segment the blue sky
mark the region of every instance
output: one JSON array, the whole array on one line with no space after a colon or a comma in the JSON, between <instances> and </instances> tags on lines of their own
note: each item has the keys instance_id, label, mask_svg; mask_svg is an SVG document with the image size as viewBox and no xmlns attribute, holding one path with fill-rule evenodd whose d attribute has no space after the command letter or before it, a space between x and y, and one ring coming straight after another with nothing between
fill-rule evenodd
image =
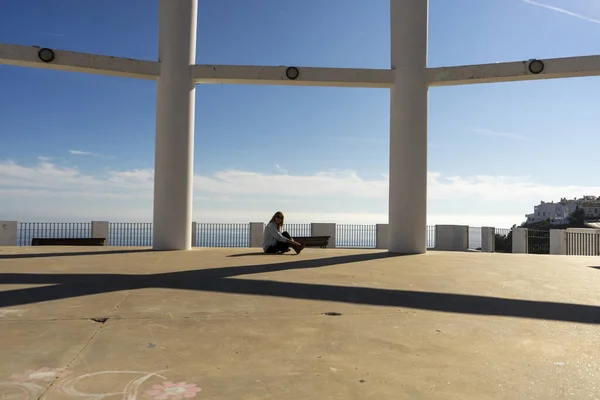
<instances>
[{"instance_id":1,"label":"blue sky","mask_svg":"<svg viewBox=\"0 0 600 400\"><path fill-rule=\"evenodd\" d=\"M200 85L196 92L195 198L194 217L197 221L260 221L268 218L276 209L282 209L292 222L374 223L387 221L387 191L389 119L389 90L382 89L313 88L242 85ZM152 173L154 154L155 82L4 66L0 66L0 220L77 220L150 221L152 213ZM600 195L597 172L600 78L573 79L430 89L428 223L510 226L521 221L539 200L557 200L562 196ZM301 3L281 0L199 0L197 63L389 68L389 0L306 0ZM595 0L546 0L542 3L520 0L430 0L429 63L430 67L599 54L600 35L600 3ZM157 1L3 0L1 5L0 42L153 60L157 59Z\"/></svg>"}]
</instances>

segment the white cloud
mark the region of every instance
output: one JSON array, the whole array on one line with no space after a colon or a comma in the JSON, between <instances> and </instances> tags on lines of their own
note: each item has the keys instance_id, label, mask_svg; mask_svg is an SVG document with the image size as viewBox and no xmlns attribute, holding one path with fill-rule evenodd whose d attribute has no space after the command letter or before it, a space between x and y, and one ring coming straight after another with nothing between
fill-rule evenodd
<instances>
[{"instance_id":1,"label":"white cloud","mask_svg":"<svg viewBox=\"0 0 600 400\"><path fill-rule=\"evenodd\" d=\"M44 193L48 195L62 195L93 196L138 195L137 190L151 188L152 182L152 172L140 170L117 172L113 171L98 177L80 173L76 167L61 167L46 161L40 161L36 166L25 166L9 161L0 164L0 190L14 189L31 190L35 193ZM147 180L149 175L151 181Z\"/></svg>"},{"instance_id":2,"label":"white cloud","mask_svg":"<svg viewBox=\"0 0 600 400\"><path fill-rule=\"evenodd\" d=\"M114 158L111 156L109 156L91 152L78 150L69 150L69 153L73 155L84 155L101 158Z\"/></svg>"},{"instance_id":3,"label":"white cloud","mask_svg":"<svg viewBox=\"0 0 600 400\"><path fill-rule=\"evenodd\" d=\"M289 174L287 170L282 168L279 164L275 164L275 168L280 172L285 175Z\"/></svg>"},{"instance_id":4,"label":"white cloud","mask_svg":"<svg viewBox=\"0 0 600 400\"><path fill-rule=\"evenodd\" d=\"M257 196L264 196L268 197L276 195L283 197L304 198L336 196L355 196L367 198L387 198L387 182L383 180L375 181L368 181L361 179L354 171L340 171L320 172L313 175L295 175L267 174L235 170L225 170L217 172L211 176L205 176L199 175L195 176L194 187L199 190L217 194Z\"/></svg>"},{"instance_id":5,"label":"white cloud","mask_svg":"<svg viewBox=\"0 0 600 400\"><path fill-rule=\"evenodd\" d=\"M284 175L235 170L224 170L209 174L199 174L194 177L195 198L194 217L197 221L218 222L263 220L276 209L285 208L288 221L304 222L382 223L387 221L388 178L385 174L373 179L363 179L354 171L329 171L306 175ZM153 171L146 169L126 171L111 171L100 174L87 174L74 167L56 165L43 160L34 165L24 165L9 161L0 163L0 220L83 220L100 219L118 221L150 221L152 217ZM428 172L428 185L429 223L453 223L506 226L521 222L524 217L541 200L557 200L561 197L578 197L585 194L600 194L600 187L568 186L552 186L535 183L527 177L510 177L479 175L468 177L443 175L437 172Z\"/></svg>"},{"instance_id":6,"label":"white cloud","mask_svg":"<svg viewBox=\"0 0 600 400\"><path fill-rule=\"evenodd\" d=\"M573 17L597 24L600 24L600 20L593 18L580 14L561 8L538 2L531 0L522 0L523 2L539 7L564 14Z\"/></svg>"},{"instance_id":7,"label":"white cloud","mask_svg":"<svg viewBox=\"0 0 600 400\"><path fill-rule=\"evenodd\" d=\"M508 139L522 141L533 142L532 138L527 136L511 133L496 131L489 129L476 128L472 131L476 134L493 137L505 138Z\"/></svg>"}]
</instances>

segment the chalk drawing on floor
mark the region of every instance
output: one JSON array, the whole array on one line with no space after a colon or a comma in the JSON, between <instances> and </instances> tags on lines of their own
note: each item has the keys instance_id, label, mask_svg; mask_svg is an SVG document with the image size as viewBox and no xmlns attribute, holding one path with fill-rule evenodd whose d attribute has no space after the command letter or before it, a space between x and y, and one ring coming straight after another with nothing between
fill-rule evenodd
<instances>
[{"instance_id":1,"label":"chalk drawing on floor","mask_svg":"<svg viewBox=\"0 0 600 400\"><path fill-rule=\"evenodd\" d=\"M2 309L4 310L0 310L0 318L3 318L7 316L15 315L18 317L20 317L28 310L24 309Z\"/></svg>"},{"instance_id":2,"label":"chalk drawing on floor","mask_svg":"<svg viewBox=\"0 0 600 400\"><path fill-rule=\"evenodd\" d=\"M25 382L18 382L0 382L0 399L7 400L37 399L44 392L44 387L36 384Z\"/></svg>"},{"instance_id":3,"label":"chalk drawing on floor","mask_svg":"<svg viewBox=\"0 0 600 400\"><path fill-rule=\"evenodd\" d=\"M152 389L145 392L148 395L152 397L156 400L182 400L185 398L190 398L195 397L197 393L202 390L194 384L190 384L185 382L172 383L172 382L167 381L159 385L153 385Z\"/></svg>"},{"instance_id":4,"label":"chalk drawing on floor","mask_svg":"<svg viewBox=\"0 0 600 400\"><path fill-rule=\"evenodd\" d=\"M77 397L83 397L87 399L100 400L111 397L126 400L137 400L139 395L144 398L151 398L155 400L183 400L195 397L202 389L195 384L183 381L175 383L170 381L164 376L159 374L164 371L153 372L109 370L70 376L65 379L60 379L54 387L57 390L68 396ZM52 381L58 379L63 369L43 367L36 370L28 370L22 373L10 375L9 381L0 382L0 400L31 400L38 399ZM102 376L107 376L112 388L118 379L117 375L129 375L122 390L107 392L90 392L90 387L97 386ZM163 382L151 384L150 378L162 380ZM146 384L146 388L142 387Z\"/></svg>"},{"instance_id":5,"label":"chalk drawing on floor","mask_svg":"<svg viewBox=\"0 0 600 400\"><path fill-rule=\"evenodd\" d=\"M23 373L19 374L15 374L11 375L10 380L20 382L53 381L63 370L59 368L42 367L36 370L28 370Z\"/></svg>"}]
</instances>

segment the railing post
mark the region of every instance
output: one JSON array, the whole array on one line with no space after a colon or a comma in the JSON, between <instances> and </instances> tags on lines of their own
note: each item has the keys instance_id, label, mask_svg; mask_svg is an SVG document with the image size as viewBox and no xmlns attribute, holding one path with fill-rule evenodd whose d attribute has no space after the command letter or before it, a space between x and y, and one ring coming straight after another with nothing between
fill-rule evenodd
<instances>
[{"instance_id":1,"label":"railing post","mask_svg":"<svg viewBox=\"0 0 600 400\"><path fill-rule=\"evenodd\" d=\"M17 246L17 239L18 221L0 221L0 246Z\"/></svg>"},{"instance_id":2,"label":"railing post","mask_svg":"<svg viewBox=\"0 0 600 400\"><path fill-rule=\"evenodd\" d=\"M249 240L249 247L254 248L263 248L264 222L250 222L250 226L249 233L250 237Z\"/></svg>"},{"instance_id":3,"label":"railing post","mask_svg":"<svg viewBox=\"0 0 600 400\"><path fill-rule=\"evenodd\" d=\"M336 248L336 223L311 223L311 236L330 236L327 248Z\"/></svg>"},{"instance_id":4,"label":"railing post","mask_svg":"<svg viewBox=\"0 0 600 400\"><path fill-rule=\"evenodd\" d=\"M109 245L109 221L91 221L91 238L105 238L105 245Z\"/></svg>"},{"instance_id":5,"label":"railing post","mask_svg":"<svg viewBox=\"0 0 600 400\"><path fill-rule=\"evenodd\" d=\"M387 249L389 244L388 239L389 224L376 224L376 248L379 249Z\"/></svg>"},{"instance_id":6,"label":"railing post","mask_svg":"<svg viewBox=\"0 0 600 400\"><path fill-rule=\"evenodd\" d=\"M191 245L192 247L196 247L197 245L197 222L192 222L191 229L192 229L191 236Z\"/></svg>"},{"instance_id":7,"label":"railing post","mask_svg":"<svg viewBox=\"0 0 600 400\"><path fill-rule=\"evenodd\" d=\"M550 255L568 255L567 244L567 232L562 229L550 229Z\"/></svg>"},{"instance_id":8,"label":"railing post","mask_svg":"<svg viewBox=\"0 0 600 400\"><path fill-rule=\"evenodd\" d=\"M435 249L445 251L464 251L468 250L469 241L468 236L469 227L460 225L435 225Z\"/></svg>"},{"instance_id":9,"label":"railing post","mask_svg":"<svg viewBox=\"0 0 600 400\"><path fill-rule=\"evenodd\" d=\"M512 228L512 253L527 254L528 252L528 228Z\"/></svg>"},{"instance_id":10,"label":"railing post","mask_svg":"<svg viewBox=\"0 0 600 400\"><path fill-rule=\"evenodd\" d=\"M481 252L495 252L495 227L481 227Z\"/></svg>"}]
</instances>

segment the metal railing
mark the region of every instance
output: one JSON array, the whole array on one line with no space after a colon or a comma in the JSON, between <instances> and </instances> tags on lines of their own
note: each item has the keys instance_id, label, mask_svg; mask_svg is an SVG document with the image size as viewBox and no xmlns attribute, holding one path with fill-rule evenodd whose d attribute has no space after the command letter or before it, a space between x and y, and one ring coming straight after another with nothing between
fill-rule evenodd
<instances>
[{"instance_id":1,"label":"metal railing","mask_svg":"<svg viewBox=\"0 0 600 400\"><path fill-rule=\"evenodd\" d=\"M37 238L84 238L91 237L91 222L86 222L19 222L17 228L17 246L30 246L32 239Z\"/></svg>"},{"instance_id":2,"label":"metal railing","mask_svg":"<svg viewBox=\"0 0 600 400\"><path fill-rule=\"evenodd\" d=\"M511 232L512 230L509 228L494 228L495 230L495 235L497 235L508 236Z\"/></svg>"},{"instance_id":3,"label":"metal railing","mask_svg":"<svg viewBox=\"0 0 600 400\"><path fill-rule=\"evenodd\" d=\"M195 223L195 227L193 246L200 247L250 247L250 223ZM18 224L18 245L23 246L31 245L31 238L83 238L92 236L92 224L88 222L64 223L23 222ZM124 247L151 247L153 239L153 224L142 222L110 222L106 245ZM354 224L336 224L336 248L377 248L377 224L358 225ZM503 252L511 252L511 229L496 229L496 251ZM284 224L283 230L289 232L292 237L312 236L311 223ZM475 227L469 227L469 248L481 248L481 228ZM426 246L430 249L436 246L435 226L429 225L426 229ZM499 241L509 246L498 245ZM531 240L532 246L536 240Z\"/></svg>"},{"instance_id":4,"label":"metal railing","mask_svg":"<svg viewBox=\"0 0 600 400\"><path fill-rule=\"evenodd\" d=\"M550 231L544 230L533 230L529 229L527 232L527 240L528 254L550 254Z\"/></svg>"},{"instance_id":5,"label":"metal railing","mask_svg":"<svg viewBox=\"0 0 600 400\"><path fill-rule=\"evenodd\" d=\"M600 233L594 232L574 232L566 231L566 239L567 255L588 256L600 256Z\"/></svg>"},{"instance_id":6,"label":"metal railing","mask_svg":"<svg viewBox=\"0 0 600 400\"><path fill-rule=\"evenodd\" d=\"M376 225L362 225L336 224L336 230L335 247L342 248L376 248L377 234Z\"/></svg>"},{"instance_id":7,"label":"metal railing","mask_svg":"<svg viewBox=\"0 0 600 400\"><path fill-rule=\"evenodd\" d=\"M111 222L109 225L109 229L108 246L119 246L123 247L134 246L148 247L152 246L153 234L152 223L136 222Z\"/></svg>"},{"instance_id":8,"label":"metal railing","mask_svg":"<svg viewBox=\"0 0 600 400\"><path fill-rule=\"evenodd\" d=\"M436 244L435 231L435 225L431 226L432 225L428 225L426 228L426 248L431 249L435 248Z\"/></svg>"},{"instance_id":9,"label":"metal railing","mask_svg":"<svg viewBox=\"0 0 600 400\"><path fill-rule=\"evenodd\" d=\"M194 245L197 247L250 247L250 223L196 223L196 241Z\"/></svg>"},{"instance_id":10,"label":"metal railing","mask_svg":"<svg viewBox=\"0 0 600 400\"><path fill-rule=\"evenodd\" d=\"M311 236L312 230L310 223L297 223L293 224L286 224L282 227L282 231L287 231L291 237L300 237Z\"/></svg>"},{"instance_id":11,"label":"metal railing","mask_svg":"<svg viewBox=\"0 0 600 400\"><path fill-rule=\"evenodd\" d=\"M502 253L512 253L512 230L503 228L495 228L495 252Z\"/></svg>"}]
</instances>

